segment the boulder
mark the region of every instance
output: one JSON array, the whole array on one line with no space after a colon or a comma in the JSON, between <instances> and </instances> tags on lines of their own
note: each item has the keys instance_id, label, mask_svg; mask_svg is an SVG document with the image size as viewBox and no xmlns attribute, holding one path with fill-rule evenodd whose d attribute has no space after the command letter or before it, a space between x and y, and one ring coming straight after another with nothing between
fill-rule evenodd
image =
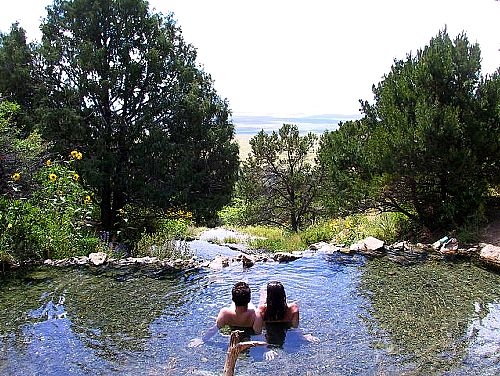
<instances>
[{"instance_id":1,"label":"boulder","mask_svg":"<svg viewBox=\"0 0 500 376\"><path fill-rule=\"evenodd\" d=\"M254 257L253 259L252 257L242 254L241 257L242 262L243 266L243 268L247 268L252 267L255 263Z\"/></svg>"},{"instance_id":2,"label":"boulder","mask_svg":"<svg viewBox=\"0 0 500 376\"><path fill-rule=\"evenodd\" d=\"M439 250L442 254L449 255L453 255L457 253L459 245L458 242L459 241L455 238L450 238L452 239L447 240Z\"/></svg>"},{"instance_id":3,"label":"boulder","mask_svg":"<svg viewBox=\"0 0 500 376\"><path fill-rule=\"evenodd\" d=\"M365 255L370 256L382 256L384 253L384 241L378 239L370 236L360 241L351 245L350 251L354 252L358 252Z\"/></svg>"},{"instance_id":4,"label":"boulder","mask_svg":"<svg viewBox=\"0 0 500 376\"><path fill-rule=\"evenodd\" d=\"M332 254L338 252L341 248L337 246L330 243L323 242L319 242L313 244L309 246L309 249L312 250L327 254Z\"/></svg>"},{"instance_id":5,"label":"boulder","mask_svg":"<svg viewBox=\"0 0 500 376\"><path fill-rule=\"evenodd\" d=\"M302 257L301 255L285 252L278 252L273 255L273 259L278 262L288 262L296 260Z\"/></svg>"},{"instance_id":6,"label":"boulder","mask_svg":"<svg viewBox=\"0 0 500 376\"><path fill-rule=\"evenodd\" d=\"M210 268L215 270L219 270L225 267L229 266L230 261L228 257L224 256L218 256L210 262L208 266Z\"/></svg>"},{"instance_id":7,"label":"boulder","mask_svg":"<svg viewBox=\"0 0 500 376\"><path fill-rule=\"evenodd\" d=\"M330 244L323 241L315 243L314 243L309 246L309 249L318 251L319 250L329 245Z\"/></svg>"},{"instance_id":8,"label":"boulder","mask_svg":"<svg viewBox=\"0 0 500 376\"><path fill-rule=\"evenodd\" d=\"M488 264L492 265L496 267L500 267L500 247L489 244L486 244L481 248L479 256L480 260Z\"/></svg>"},{"instance_id":9,"label":"boulder","mask_svg":"<svg viewBox=\"0 0 500 376\"><path fill-rule=\"evenodd\" d=\"M88 259L89 259L89 263L93 265L98 266L105 264L107 260L108 256L106 253L102 252L95 252L97 253L93 253L89 254Z\"/></svg>"}]
</instances>

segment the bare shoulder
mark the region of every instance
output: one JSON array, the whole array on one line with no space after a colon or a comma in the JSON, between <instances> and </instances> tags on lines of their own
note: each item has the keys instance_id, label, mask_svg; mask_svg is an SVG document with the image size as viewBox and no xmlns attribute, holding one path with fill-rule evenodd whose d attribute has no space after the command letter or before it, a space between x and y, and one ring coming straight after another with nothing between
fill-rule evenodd
<instances>
[{"instance_id":1,"label":"bare shoulder","mask_svg":"<svg viewBox=\"0 0 500 376\"><path fill-rule=\"evenodd\" d=\"M288 308L291 313L298 313L299 311L299 307L298 303L293 302L288 305Z\"/></svg>"},{"instance_id":2,"label":"bare shoulder","mask_svg":"<svg viewBox=\"0 0 500 376\"><path fill-rule=\"evenodd\" d=\"M221 308L219 312L219 316L224 316L232 313L234 311L229 307L225 307Z\"/></svg>"},{"instance_id":3,"label":"bare shoulder","mask_svg":"<svg viewBox=\"0 0 500 376\"><path fill-rule=\"evenodd\" d=\"M222 307L224 308L221 308L217 317L216 322L217 326L220 328L224 326L229 324L232 320L233 317L235 313L234 312L231 308L227 307Z\"/></svg>"},{"instance_id":4,"label":"bare shoulder","mask_svg":"<svg viewBox=\"0 0 500 376\"><path fill-rule=\"evenodd\" d=\"M234 315L234 310L233 310L229 307L224 307L219 310L218 318L219 320L225 318L223 319L230 317Z\"/></svg>"}]
</instances>

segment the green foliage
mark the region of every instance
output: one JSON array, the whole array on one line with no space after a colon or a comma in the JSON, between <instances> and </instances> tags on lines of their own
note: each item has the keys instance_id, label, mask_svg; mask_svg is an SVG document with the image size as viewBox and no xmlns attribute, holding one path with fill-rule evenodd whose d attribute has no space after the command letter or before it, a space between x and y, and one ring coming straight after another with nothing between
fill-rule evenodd
<instances>
[{"instance_id":1,"label":"green foliage","mask_svg":"<svg viewBox=\"0 0 500 376\"><path fill-rule=\"evenodd\" d=\"M234 198L230 204L223 207L217 214L220 221L222 225L229 226L242 226L247 224L246 215L246 206L244 200L240 198Z\"/></svg>"},{"instance_id":2,"label":"green foliage","mask_svg":"<svg viewBox=\"0 0 500 376\"><path fill-rule=\"evenodd\" d=\"M149 208L127 205L118 211L118 217L119 223L117 227L121 229L117 234L117 240L124 243L131 249L135 248L145 235L149 235L158 233L171 239L184 239L192 237L193 216L191 212L180 209L163 211L158 209L154 210Z\"/></svg>"},{"instance_id":3,"label":"green foliage","mask_svg":"<svg viewBox=\"0 0 500 376\"><path fill-rule=\"evenodd\" d=\"M290 232L280 228L265 226L246 226L238 229L239 231L251 235L252 237L248 242L248 247L255 249L262 249L273 252L282 251L289 251L287 252L304 250L306 245L302 241L299 234L295 232Z\"/></svg>"},{"instance_id":4,"label":"green foliage","mask_svg":"<svg viewBox=\"0 0 500 376\"><path fill-rule=\"evenodd\" d=\"M268 135L262 130L249 141L253 151L243 163L239 184L242 196L245 201L247 223L284 226L292 231L296 232L317 215L318 209L316 200L321 179L320 172L310 161L310 155L318 138L312 133L300 137L297 125L284 124L278 131Z\"/></svg>"},{"instance_id":5,"label":"green foliage","mask_svg":"<svg viewBox=\"0 0 500 376\"><path fill-rule=\"evenodd\" d=\"M11 27L9 34L0 34L0 95L12 102L14 102L21 106L20 111L17 112L15 127L23 131L23 136L33 131L35 123L35 113L34 108L39 92L35 81L34 66L34 46L27 43L25 30L20 27L18 23L14 23Z\"/></svg>"},{"instance_id":6,"label":"green foliage","mask_svg":"<svg viewBox=\"0 0 500 376\"><path fill-rule=\"evenodd\" d=\"M76 171L78 163L82 157L79 152L73 151L68 159L52 160L46 159L46 145L38 133L34 132L25 138L18 137L19 133L11 125L11 114L19 107L3 100L0 104L0 149L2 153L0 158L2 195L0 199L0 258L5 261L12 262L44 258L60 258L89 253L94 250L97 240L93 234L93 218L99 214L92 201L90 192L83 187L80 176Z\"/></svg>"},{"instance_id":7,"label":"green foliage","mask_svg":"<svg viewBox=\"0 0 500 376\"><path fill-rule=\"evenodd\" d=\"M238 167L238 146L233 140L234 128L229 119L228 103L216 94L211 77L196 64L196 48L184 42L181 31L172 17L150 12L148 2L143 0L119 1L72 0L68 1L56 0L48 9L48 14L42 25L43 38L37 51L45 72L38 72L47 92L44 103L40 105L44 136L54 141L56 150L65 150L71 145L78 145L84 154L92 156L82 161L81 174L94 190L101 209L101 221L104 229L111 230L119 224L119 211L129 204L153 212L164 207L184 207L194 214L195 219L200 222L214 221L216 211L222 208L230 199Z\"/></svg>"},{"instance_id":8,"label":"green foliage","mask_svg":"<svg viewBox=\"0 0 500 376\"><path fill-rule=\"evenodd\" d=\"M395 61L390 72L374 89L375 103L362 102L365 118L340 128L336 135L327 134L322 138L319 162L327 173L329 190L340 193L340 198L327 201L327 206L332 210L363 211L370 207L403 213L416 222L432 230L456 228L472 218L478 217L486 195L488 182L494 182L499 176L498 161L500 146L500 129L498 101L500 92L497 76L480 81L480 52L478 44L470 44L465 34L461 34L453 42L445 31L441 31L423 50L419 50L415 56L409 55L405 61Z\"/></svg>"},{"instance_id":9,"label":"green foliage","mask_svg":"<svg viewBox=\"0 0 500 376\"><path fill-rule=\"evenodd\" d=\"M308 227L300 233L300 237L305 244L309 245L320 242L328 242L332 241L335 237L336 226L333 225L335 222L331 220L325 220L318 223L312 225Z\"/></svg>"},{"instance_id":10,"label":"green foliage","mask_svg":"<svg viewBox=\"0 0 500 376\"><path fill-rule=\"evenodd\" d=\"M308 245L322 241L350 245L369 236L378 238L389 244L398 241L411 235L411 223L408 218L400 213L382 213L378 214L360 214L334 219L323 221L317 224L310 226L302 232L300 234L302 241Z\"/></svg>"},{"instance_id":11,"label":"green foliage","mask_svg":"<svg viewBox=\"0 0 500 376\"><path fill-rule=\"evenodd\" d=\"M318 163L323 168L325 176L321 193L321 201L331 216L346 216L353 212L363 211L372 207L370 182L369 178L377 171L377 165L373 164L374 156L370 155L371 151L365 147L370 130L365 119L339 123L337 131L326 132L321 136L318 154Z\"/></svg>"},{"instance_id":12,"label":"green foliage","mask_svg":"<svg viewBox=\"0 0 500 376\"><path fill-rule=\"evenodd\" d=\"M36 258L63 258L92 252L97 240L92 234L93 230L93 217L96 213L89 194L80 184L78 174L72 169L71 162L52 162L49 166L45 166L36 171L34 179L38 187L36 191L27 197L15 198L4 198L2 205L2 224L5 228L0 243L1 248L19 260ZM13 182L11 188L21 190Z\"/></svg>"}]
</instances>

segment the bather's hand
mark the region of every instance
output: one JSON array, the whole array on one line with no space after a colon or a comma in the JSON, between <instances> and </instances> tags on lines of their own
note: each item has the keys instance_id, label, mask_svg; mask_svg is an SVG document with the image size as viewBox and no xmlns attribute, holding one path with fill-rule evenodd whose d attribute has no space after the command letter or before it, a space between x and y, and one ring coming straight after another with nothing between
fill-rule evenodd
<instances>
[{"instance_id":1,"label":"bather's hand","mask_svg":"<svg viewBox=\"0 0 500 376\"><path fill-rule=\"evenodd\" d=\"M188 347L192 348L193 347L197 347L201 346L204 342L201 338L194 338L188 343Z\"/></svg>"},{"instance_id":2,"label":"bather's hand","mask_svg":"<svg viewBox=\"0 0 500 376\"><path fill-rule=\"evenodd\" d=\"M304 337L305 340L309 342L315 343L319 343L320 341L320 339L319 338L314 336L310 334L305 334Z\"/></svg>"},{"instance_id":3,"label":"bather's hand","mask_svg":"<svg viewBox=\"0 0 500 376\"><path fill-rule=\"evenodd\" d=\"M269 350L264 353L264 359L267 360L272 360L279 354L274 350Z\"/></svg>"}]
</instances>

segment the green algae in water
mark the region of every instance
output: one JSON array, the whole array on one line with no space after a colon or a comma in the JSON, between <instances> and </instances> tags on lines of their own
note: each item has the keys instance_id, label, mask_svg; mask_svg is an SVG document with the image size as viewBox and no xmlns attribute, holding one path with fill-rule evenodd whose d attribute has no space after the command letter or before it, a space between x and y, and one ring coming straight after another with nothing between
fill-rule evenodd
<instances>
[{"instance_id":1,"label":"green algae in water","mask_svg":"<svg viewBox=\"0 0 500 376\"><path fill-rule=\"evenodd\" d=\"M500 275L488 271L466 262L431 262L404 267L383 260L375 259L367 262L361 277L361 289L371 302L371 318L367 318L367 324L374 330L381 330L387 334L389 340L385 345L375 344L375 346L385 346L390 353L404 356L415 374L439 374L459 368L466 357L470 338L467 334L469 328L474 319L487 317L488 311L488 303L500 303Z\"/></svg>"},{"instance_id":2,"label":"green algae in water","mask_svg":"<svg viewBox=\"0 0 500 376\"><path fill-rule=\"evenodd\" d=\"M181 300L179 294L174 294L179 285L175 274L169 278L156 279L141 275L135 275L129 270L123 274L116 271L101 272L97 275L88 270L70 268L62 270L39 267L16 274L9 278L4 279L0 285L0 321L2 325L0 329L0 336L6 336L13 333L20 339L23 326L28 322L34 323L46 320L50 312L44 312L44 307L64 301L64 313L71 320L72 330L84 340L87 346L96 350L104 357L112 357L123 351L139 351L143 349L143 344L150 337L149 326L154 319L160 315L166 305L176 306ZM31 314L38 308L42 315Z\"/></svg>"}]
</instances>

